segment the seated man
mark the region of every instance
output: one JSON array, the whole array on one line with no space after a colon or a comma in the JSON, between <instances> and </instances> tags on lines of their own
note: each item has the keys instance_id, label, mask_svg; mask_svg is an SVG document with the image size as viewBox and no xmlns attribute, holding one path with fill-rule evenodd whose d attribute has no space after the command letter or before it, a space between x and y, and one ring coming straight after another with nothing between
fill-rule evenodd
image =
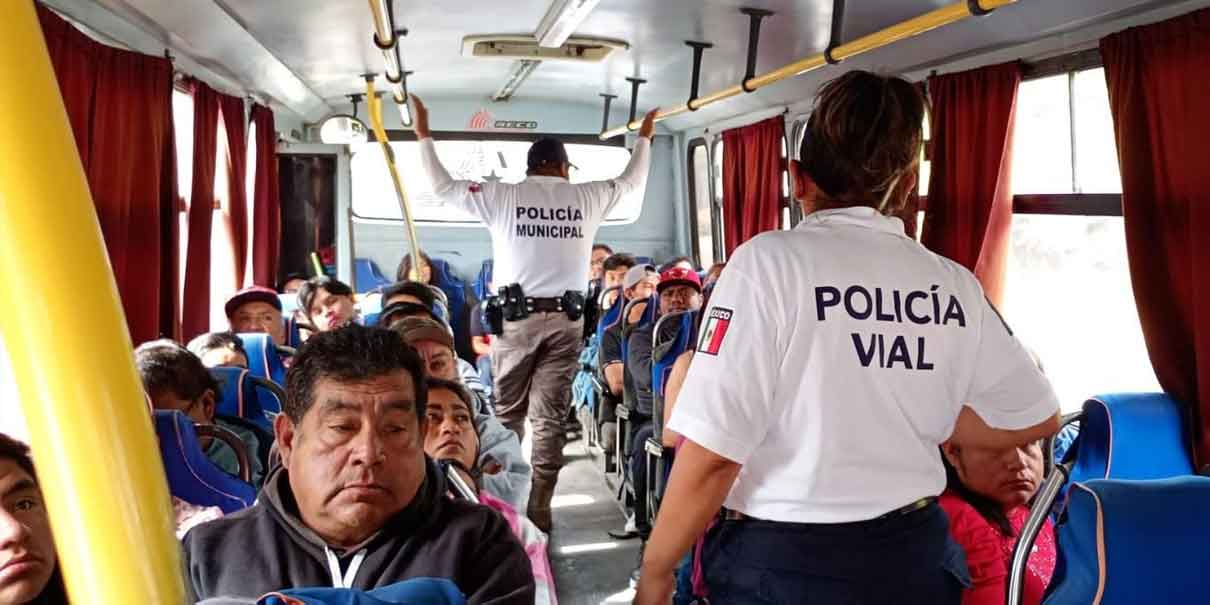
<instances>
[{"instance_id":1,"label":"seated man","mask_svg":"<svg viewBox=\"0 0 1210 605\"><path fill-rule=\"evenodd\" d=\"M217 425L236 434L245 445L249 463L252 485L259 485L263 477L265 462L259 458L261 442L252 429L235 422L230 422L214 414L220 387L197 356L173 341L164 339L141 344L135 351L135 362L145 389L156 410L181 410L196 423L204 425ZM238 476L240 470L236 453L225 442L207 437L199 437L199 441L208 459L225 472Z\"/></svg>"},{"instance_id":2,"label":"seated man","mask_svg":"<svg viewBox=\"0 0 1210 605\"><path fill-rule=\"evenodd\" d=\"M302 346L287 376L287 401L274 426L282 464L269 475L254 507L193 528L183 543L191 602L218 596L254 599L270 591L307 587L335 587L365 590L414 578L443 578L454 582L470 604L533 604L535 589L528 558L504 519L482 506L446 498L446 482L438 466L423 453L427 396L422 359L389 330L351 325L317 334Z\"/></svg>"},{"instance_id":3,"label":"seated man","mask_svg":"<svg viewBox=\"0 0 1210 605\"><path fill-rule=\"evenodd\" d=\"M299 309L318 332L325 332L345 325L355 320L355 310L352 288L340 281L323 275L307 281L298 291Z\"/></svg>"},{"instance_id":4,"label":"seated man","mask_svg":"<svg viewBox=\"0 0 1210 605\"><path fill-rule=\"evenodd\" d=\"M307 276L301 273L291 273L286 275L277 287L277 292L281 294L296 294L298 291L307 280Z\"/></svg>"},{"instance_id":5,"label":"seated man","mask_svg":"<svg viewBox=\"0 0 1210 605\"><path fill-rule=\"evenodd\" d=\"M377 320L377 326L386 328L406 317L425 317L438 322L445 327L453 339L453 330L445 319L436 312L441 304L436 297L434 290L418 282L398 282L383 292L384 307ZM484 406L481 412L492 415L496 414L491 399L491 391L488 384L484 382L476 366L460 357L456 357L457 370L464 385L473 392Z\"/></svg>"},{"instance_id":6,"label":"seated man","mask_svg":"<svg viewBox=\"0 0 1210 605\"><path fill-rule=\"evenodd\" d=\"M680 268L692 271L695 270L692 260L690 258L683 256L679 256L671 259L659 266L660 274L674 268Z\"/></svg>"},{"instance_id":7,"label":"seated man","mask_svg":"<svg viewBox=\"0 0 1210 605\"><path fill-rule=\"evenodd\" d=\"M535 579L537 605L556 603L554 579L547 554L547 537L526 517L519 515L515 507L483 490L481 485L482 471L477 461L480 441L474 422L470 392L455 382L430 377L426 382L429 390L427 409L427 431L425 439L425 451L433 460L450 462L462 474L465 481L474 488L482 504L499 512L507 521L528 555Z\"/></svg>"},{"instance_id":8,"label":"seated man","mask_svg":"<svg viewBox=\"0 0 1210 605\"><path fill-rule=\"evenodd\" d=\"M62 578L57 566L57 557L47 511L37 480L28 447L0 432L0 537L0 604L9 605L40 604L66 605L68 601Z\"/></svg>"},{"instance_id":9,"label":"seated man","mask_svg":"<svg viewBox=\"0 0 1210 605\"><path fill-rule=\"evenodd\" d=\"M626 374L633 381L636 407L632 411L630 465L630 477L636 496L635 508L640 536L645 540L651 528L646 520L646 466L645 443L653 434L652 351L653 346L655 322L634 329L629 336ZM659 284L656 289L659 295L659 316L700 309L702 300L700 279L696 272L679 267L673 267L663 272L659 278Z\"/></svg>"},{"instance_id":10,"label":"seated man","mask_svg":"<svg viewBox=\"0 0 1210 605\"><path fill-rule=\"evenodd\" d=\"M282 314L282 305L277 293L270 289L258 286L251 286L238 292L228 299L225 305L225 311L229 321L231 333L268 333L276 344L283 345L287 343L286 329Z\"/></svg>"},{"instance_id":11,"label":"seated man","mask_svg":"<svg viewBox=\"0 0 1210 605\"><path fill-rule=\"evenodd\" d=\"M237 367L247 369L249 365L248 357L241 340L234 332L213 332L198 336L188 343L187 349L202 361L203 365L208 368L219 367Z\"/></svg>"},{"instance_id":12,"label":"seated man","mask_svg":"<svg viewBox=\"0 0 1210 605\"><path fill-rule=\"evenodd\" d=\"M603 291L622 285L627 272L638 263L633 255L622 253L609 256L603 263ZM616 293L610 295L601 306L601 313L610 308L615 300Z\"/></svg>"},{"instance_id":13,"label":"seated man","mask_svg":"<svg viewBox=\"0 0 1210 605\"><path fill-rule=\"evenodd\" d=\"M508 502L518 510L525 510L532 473L530 465L525 461L518 436L506 427L491 412L491 404L475 393L475 422L482 441L478 464L485 474L483 487L494 495ZM425 362L427 376L462 383L452 337L446 326L430 318L410 317L396 321L390 329L399 334L403 341L417 351Z\"/></svg>"}]
</instances>

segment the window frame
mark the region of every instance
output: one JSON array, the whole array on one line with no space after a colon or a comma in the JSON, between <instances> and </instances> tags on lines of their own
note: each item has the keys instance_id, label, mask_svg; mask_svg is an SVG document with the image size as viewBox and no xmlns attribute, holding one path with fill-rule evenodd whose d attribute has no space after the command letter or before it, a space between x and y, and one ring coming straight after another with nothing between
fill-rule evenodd
<instances>
[{"instance_id":1,"label":"window frame","mask_svg":"<svg viewBox=\"0 0 1210 605\"><path fill-rule=\"evenodd\" d=\"M711 188L712 192L711 203L712 226L714 233L715 258L720 262L727 262L725 235L722 210L723 198L722 188L715 186L722 180L722 167L723 137L717 133L709 142L709 163L711 174Z\"/></svg>"},{"instance_id":2,"label":"window frame","mask_svg":"<svg viewBox=\"0 0 1210 605\"><path fill-rule=\"evenodd\" d=\"M1047 193L1043 194L1013 194L1013 214L1093 216L1122 216L1122 195L1117 193ZM1072 127L1069 135L1072 139L1073 189L1078 189L1078 174L1075 169L1077 153L1075 142L1075 120L1076 112L1074 98L1069 92L1074 83L1075 75L1079 72L1104 67L1099 49L1094 48L1029 63L1022 62L1022 81L1026 81L1066 74L1068 78L1069 94L1069 109ZM927 210L928 193L920 196L920 210ZM927 151L929 141L925 140Z\"/></svg>"},{"instance_id":3,"label":"window frame","mask_svg":"<svg viewBox=\"0 0 1210 605\"><path fill-rule=\"evenodd\" d=\"M625 145L625 137L614 137L603 141L597 135L574 133L502 132L488 131L433 131L432 138L438 141L481 141L488 140L532 143L543 138L554 138L565 144L580 144L622 148L633 154L633 148ZM432 227L467 228L484 227L481 221L429 220L416 220L417 226L427 225ZM400 224L405 221L401 218L388 218L365 216L357 213L350 204L350 216L353 221L365 224ZM418 138L413 130L386 130L388 142L419 142ZM603 221L601 226L624 226L638 221L637 217L634 221L624 222L615 222ZM370 130L367 141L371 143L378 142L376 134Z\"/></svg>"},{"instance_id":4,"label":"window frame","mask_svg":"<svg viewBox=\"0 0 1210 605\"><path fill-rule=\"evenodd\" d=\"M707 184L706 198L710 207L712 254L713 258L721 258L719 241L716 236L717 210L715 199L713 166L710 154L710 149L706 139L702 136L690 140L686 152L687 179L690 207L691 250L698 266L702 266L702 251L700 245L700 239L701 235L698 229L697 214L697 193L696 189L697 177L694 159L694 152L700 148L705 149L707 160L706 180Z\"/></svg>"}]
</instances>

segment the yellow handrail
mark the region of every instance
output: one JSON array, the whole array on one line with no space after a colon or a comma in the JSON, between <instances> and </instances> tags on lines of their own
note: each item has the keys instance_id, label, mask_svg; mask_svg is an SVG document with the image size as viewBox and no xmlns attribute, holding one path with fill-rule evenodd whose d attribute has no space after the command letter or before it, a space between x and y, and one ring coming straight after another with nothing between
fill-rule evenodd
<instances>
[{"instance_id":1,"label":"yellow handrail","mask_svg":"<svg viewBox=\"0 0 1210 605\"><path fill-rule=\"evenodd\" d=\"M836 47L831 54L835 60L842 60L926 32L941 26L961 21L972 15L970 3L964 0L926 13ZM820 53L798 60L763 74L756 75L745 82L747 89L753 91L766 86L816 70L828 64L824 54ZM744 92L744 87L738 84L727 88L695 98L681 105L660 109L656 115L655 122L719 102ZM601 133L600 140L606 140L640 128L641 120L635 120ZM985 10L991 10L1014 3L1018 0L979 0L978 5Z\"/></svg>"},{"instance_id":2,"label":"yellow handrail","mask_svg":"<svg viewBox=\"0 0 1210 605\"><path fill-rule=\"evenodd\" d=\"M106 605L138 603L181 603L184 599L179 550L173 531L173 515L162 463L138 376L134 369L131 341L92 201L33 2L12 2L0 26L0 142L0 276L1 335L10 356L68 592L73 602Z\"/></svg>"},{"instance_id":3,"label":"yellow handrail","mask_svg":"<svg viewBox=\"0 0 1210 605\"><path fill-rule=\"evenodd\" d=\"M367 78L366 93L368 112L374 134L381 147L396 193L401 212L404 219L412 253L412 261L408 279L419 282L420 248L410 207L409 198L398 171L393 150L390 146L389 139L384 127L381 112L381 102L376 93L373 78Z\"/></svg>"}]
</instances>

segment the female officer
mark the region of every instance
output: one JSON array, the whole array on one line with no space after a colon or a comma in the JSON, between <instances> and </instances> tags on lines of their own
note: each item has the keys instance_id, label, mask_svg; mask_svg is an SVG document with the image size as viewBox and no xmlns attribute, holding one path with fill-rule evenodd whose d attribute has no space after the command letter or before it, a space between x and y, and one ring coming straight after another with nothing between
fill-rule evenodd
<instances>
[{"instance_id":1,"label":"female officer","mask_svg":"<svg viewBox=\"0 0 1210 605\"><path fill-rule=\"evenodd\" d=\"M916 184L914 168L922 143L923 99L914 86L903 80L854 70L822 87L793 171L796 197L810 215L793 231L764 233L736 249L704 315L699 344L669 427L687 439L678 455L645 558L635 603L666 603L677 562L714 517L720 520L708 535L702 563L713 603L883 603L958 604L968 577L961 549L949 540L945 515L935 500L947 484L937 445L944 442L1006 448L1038 439L1057 430L1058 401L1046 379L988 302L972 273L907 238L897 213Z\"/></svg>"}]
</instances>

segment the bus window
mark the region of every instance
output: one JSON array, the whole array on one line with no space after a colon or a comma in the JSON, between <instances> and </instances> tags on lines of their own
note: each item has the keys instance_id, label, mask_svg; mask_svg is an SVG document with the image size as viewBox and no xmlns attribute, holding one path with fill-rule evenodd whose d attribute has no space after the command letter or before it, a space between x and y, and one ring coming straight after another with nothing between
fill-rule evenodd
<instances>
[{"instance_id":1,"label":"bus window","mask_svg":"<svg viewBox=\"0 0 1210 605\"><path fill-rule=\"evenodd\" d=\"M713 211L709 154L705 142L700 140L690 146L690 163L692 212L699 266L708 267L716 263L713 232Z\"/></svg>"},{"instance_id":2,"label":"bus window","mask_svg":"<svg viewBox=\"0 0 1210 605\"><path fill-rule=\"evenodd\" d=\"M715 224L716 234L719 240L718 250L725 250L725 230L723 214L721 210L723 205L723 156L725 149L722 136L716 138L712 144L711 150L712 170L714 186L713 191L715 207L719 210L717 214L718 219Z\"/></svg>"},{"instance_id":3,"label":"bus window","mask_svg":"<svg viewBox=\"0 0 1210 605\"><path fill-rule=\"evenodd\" d=\"M527 141L495 140L436 140L437 153L454 178L479 181L498 180L508 183L521 182L525 177L527 152L531 143ZM360 219L402 220L393 186L376 142L352 145L353 156L350 164L353 212ZM414 141L391 142L408 193L416 222L422 223L473 224L477 222L468 215L449 206L431 192L421 164L418 143ZM610 179L619 176L630 159L630 152L622 146L568 143L566 147L571 163L577 167L571 170L570 181L576 183ZM606 224L625 224L639 219L643 199L638 195L630 195L623 199L606 219Z\"/></svg>"},{"instance_id":4,"label":"bus window","mask_svg":"<svg viewBox=\"0 0 1210 605\"><path fill-rule=\"evenodd\" d=\"M1004 308L1005 319L1024 344L1036 352L1059 396L1064 413L1078 410L1086 398L1099 393L1161 391L1147 354L1131 288L1123 219L1118 217L1015 214L1013 218L1011 251L1007 266Z\"/></svg>"},{"instance_id":5,"label":"bus window","mask_svg":"<svg viewBox=\"0 0 1210 605\"><path fill-rule=\"evenodd\" d=\"M1074 73L1072 86L1073 104L1074 139L1077 151L1075 165L1078 193L1121 193L1122 189L1113 123L1105 77L1103 68L1098 68Z\"/></svg>"}]
</instances>

